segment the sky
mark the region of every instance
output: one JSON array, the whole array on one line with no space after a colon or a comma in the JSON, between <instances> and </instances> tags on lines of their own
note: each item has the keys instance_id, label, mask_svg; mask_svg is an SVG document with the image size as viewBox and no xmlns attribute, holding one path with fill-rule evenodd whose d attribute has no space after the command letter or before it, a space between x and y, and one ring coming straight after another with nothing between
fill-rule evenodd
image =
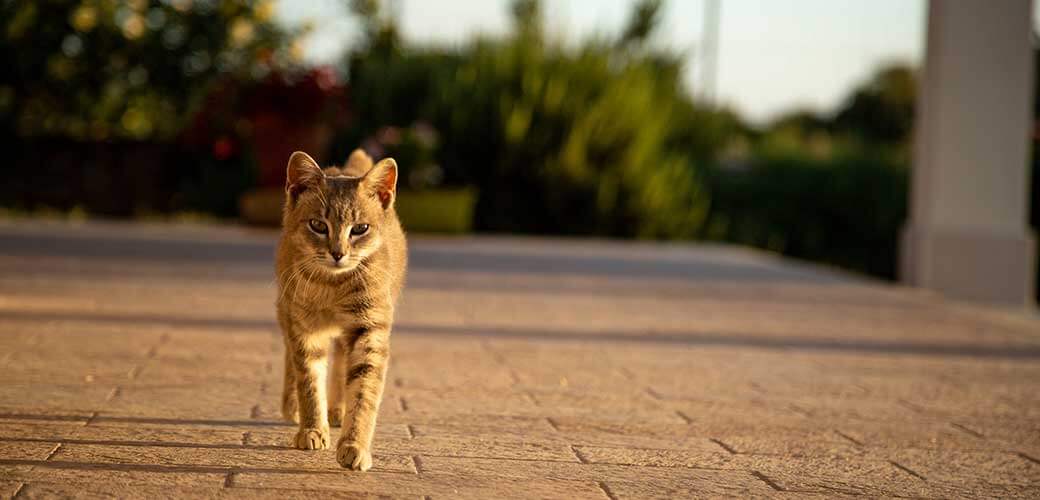
<instances>
[{"instance_id":1,"label":"sky","mask_svg":"<svg viewBox=\"0 0 1040 500\"><path fill-rule=\"evenodd\" d=\"M921 0L721 0L716 91L716 101L737 110L744 118L759 125L790 111L807 109L827 113L836 110L854 87L866 81L882 65L899 62L917 66L923 57L927 1ZM509 0L390 0L407 41L453 46L463 44L478 33L502 34L509 30ZM345 9L346 0L296 0L279 3L278 19L289 26L309 21L315 29L305 44L308 59L317 63L334 62L357 40L358 26ZM611 35L620 31L635 0L543 0L549 30L571 43L596 34ZM666 0L664 20L655 43L686 53L687 83L693 93L701 90L699 67L705 0Z\"/></svg>"}]
</instances>

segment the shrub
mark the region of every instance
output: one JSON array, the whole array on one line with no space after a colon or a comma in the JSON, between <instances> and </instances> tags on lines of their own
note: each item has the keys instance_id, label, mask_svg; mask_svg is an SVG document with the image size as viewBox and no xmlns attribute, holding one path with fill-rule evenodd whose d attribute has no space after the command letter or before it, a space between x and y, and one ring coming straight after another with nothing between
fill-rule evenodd
<instances>
[{"instance_id":1,"label":"shrub","mask_svg":"<svg viewBox=\"0 0 1040 500\"><path fill-rule=\"evenodd\" d=\"M743 168L715 168L708 177L713 196L705 238L757 246L798 258L824 262L889 279L896 278L899 234L907 212L908 171L904 166L887 159L863 154L846 154L822 159L801 156L762 157Z\"/></svg>"},{"instance_id":2,"label":"shrub","mask_svg":"<svg viewBox=\"0 0 1040 500\"><path fill-rule=\"evenodd\" d=\"M645 21L657 2L642 2L638 27L617 40L587 40L574 49L546 38L541 28L538 1L516 3L516 32L502 39L480 39L458 50L415 50L392 39L393 28L370 28L377 36L366 51L352 55L349 74L358 118L357 127L343 134L339 144L360 143L386 125L406 127L418 120L433 125L441 139L434 155L447 185L475 186L479 194L473 221L476 230L561 234L583 234L651 238L688 238L696 235L706 215L708 197L698 173L719 148L733 118L695 106L682 84L679 57L646 49L641 42L651 32ZM403 178L408 178L410 165L402 165ZM334 152L335 157L345 156L345 150Z\"/></svg>"}]
</instances>

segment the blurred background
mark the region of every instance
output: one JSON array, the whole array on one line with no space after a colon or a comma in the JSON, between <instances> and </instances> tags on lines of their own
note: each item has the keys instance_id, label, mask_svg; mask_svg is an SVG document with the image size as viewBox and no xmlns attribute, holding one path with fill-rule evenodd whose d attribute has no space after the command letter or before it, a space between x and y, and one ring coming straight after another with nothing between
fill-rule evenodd
<instances>
[{"instance_id":1,"label":"blurred background","mask_svg":"<svg viewBox=\"0 0 1040 500\"><path fill-rule=\"evenodd\" d=\"M377 157L395 156L402 170L398 209L408 231L416 233L504 233L733 242L832 265L884 279L897 278L900 232L906 222L916 81L925 46L927 3L922 0L853 1L645 0L299 1L146 0L2 1L0 47L7 69L0 74L0 139L9 153L0 202L5 217L108 218L231 221L270 226L278 225L286 157L299 148L326 164L342 162L358 144ZM1031 198L1035 200L1038 164L1033 154ZM1029 221L1036 226L1040 204L1033 202Z\"/></svg>"}]
</instances>

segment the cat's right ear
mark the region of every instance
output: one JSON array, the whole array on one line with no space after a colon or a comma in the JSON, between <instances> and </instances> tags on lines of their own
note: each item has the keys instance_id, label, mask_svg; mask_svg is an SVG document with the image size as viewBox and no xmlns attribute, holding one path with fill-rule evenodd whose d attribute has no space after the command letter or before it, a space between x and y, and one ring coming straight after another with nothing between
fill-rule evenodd
<instances>
[{"instance_id":1,"label":"cat's right ear","mask_svg":"<svg viewBox=\"0 0 1040 500\"><path fill-rule=\"evenodd\" d=\"M286 177L286 192L292 202L301 194L308 189L318 187L324 178L324 174L316 162L307 154L301 151L295 151L290 157L288 163Z\"/></svg>"}]
</instances>

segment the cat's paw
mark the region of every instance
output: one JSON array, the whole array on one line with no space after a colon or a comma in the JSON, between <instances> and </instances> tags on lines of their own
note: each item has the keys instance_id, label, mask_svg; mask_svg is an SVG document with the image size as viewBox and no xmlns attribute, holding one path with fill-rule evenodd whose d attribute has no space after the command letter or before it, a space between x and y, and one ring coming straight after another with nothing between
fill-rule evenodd
<instances>
[{"instance_id":1,"label":"cat's paw","mask_svg":"<svg viewBox=\"0 0 1040 500\"><path fill-rule=\"evenodd\" d=\"M355 442L350 442L340 441L337 446L337 452L336 454L337 460L342 467L353 470L366 471L370 469L372 465L372 459L371 452L366 448Z\"/></svg>"},{"instance_id":2,"label":"cat's paw","mask_svg":"<svg viewBox=\"0 0 1040 500\"><path fill-rule=\"evenodd\" d=\"M340 408L329 408L327 413L330 426L335 427L340 427L342 423L343 419L343 410Z\"/></svg>"},{"instance_id":3,"label":"cat's paw","mask_svg":"<svg viewBox=\"0 0 1040 500\"><path fill-rule=\"evenodd\" d=\"M329 448L330 437L327 429L311 428L301 428L294 437L294 446L299 449L306 450L324 450Z\"/></svg>"}]
</instances>

